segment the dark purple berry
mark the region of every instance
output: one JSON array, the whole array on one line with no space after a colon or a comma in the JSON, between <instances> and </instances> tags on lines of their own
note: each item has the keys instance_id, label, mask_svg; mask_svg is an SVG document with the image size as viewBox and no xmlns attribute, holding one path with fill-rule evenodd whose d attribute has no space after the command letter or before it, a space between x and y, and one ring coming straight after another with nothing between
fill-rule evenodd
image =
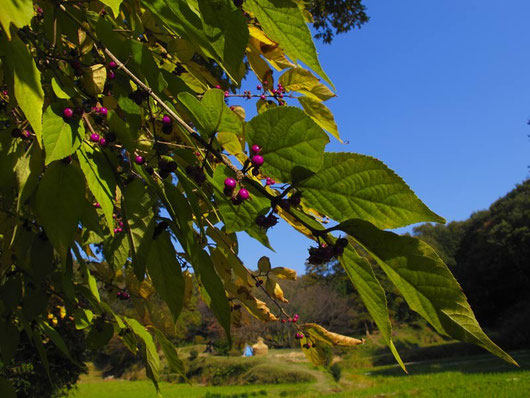
<instances>
[{"instance_id":1,"label":"dark purple berry","mask_svg":"<svg viewBox=\"0 0 530 398\"><path fill-rule=\"evenodd\" d=\"M107 140L103 137L101 137L99 141L99 145L103 147L106 147L107 145Z\"/></svg>"},{"instance_id":2,"label":"dark purple berry","mask_svg":"<svg viewBox=\"0 0 530 398\"><path fill-rule=\"evenodd\" d=\"M110 69L114 69L117 68L117 65L115 61L110 61L108 65L108 66Z\"/></svg>"},{"instance_id":3,"label":"dark purple berry","mask_svg":"<svg viewBox=\"0 0 530 398\"><path fill-rule=\"evenodd\" d=\"M106 134L105 138L108 143L112 143L116 141L116 135L114 133L110 132L111 133Z\"/></svg>"},{"instance_id":4,"label":"dark purple berry","mask_svg":"<svg viewBox=\"0 0 530 398\"><path fill-rule=\"evenodd\" d=\"M18 138L22 136L22 133L20 129L16 128L14 128L11 132L11 136L14 138Z\"/></svg>"},{"instance_id":5,"label":"dark purple berry","mask_svg":"<svg viewBox=\"0 0 530 398\"><path fill-rule=\"evenodd\" d=\"M165 123L162 127L162 131L163 133L168 135L172 133L172 125L170 124L166 125Z\"/></svg>"}]
</instances>

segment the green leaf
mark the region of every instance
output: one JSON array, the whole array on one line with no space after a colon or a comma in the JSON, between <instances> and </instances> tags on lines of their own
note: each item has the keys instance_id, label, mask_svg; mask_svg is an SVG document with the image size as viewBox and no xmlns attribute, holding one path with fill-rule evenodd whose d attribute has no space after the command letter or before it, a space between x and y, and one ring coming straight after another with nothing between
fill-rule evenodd
<instances>
[{"instance_id":1,"label":"green leaf","mask_svg":"<svg viewBox=\"0 0 530 398\"><path fill-rule=\"evenodd\" d=\"M250 199L238 205L234 205L230 198L226 197L223 191L224 187L224 180L228 177L234 178L234 173L224 165L220 165L215 168L213 179L216 197L219 204L219 211L223 220L227 233L244 231L267 247L271 248L266 233L255 222L258 215L263 214L270 209L270 202L251 186L245 186L251 195Z\"/></svg>"},{"instance_id":2,"label":"green leaf","mask_svg":"<svg viewBox=\"0 0 530 398\"><path fill-rule=\"evenodd\" d=\"M187 40L196 46L207 56L216 60L219 64L227 73L229 77L237 83L237 76L233 75L222 59L223 54L219 54L217 50L211 43L203 29L203 24L197 13L192 10L186 1L178 0L143 0L142 3L151 13L160 19L168 30ZM219 52L225 51L219 47Z\"/></svg>"},{"instance_id":3,"label":"green leaf","mask_svg":"<svg viewBox=\"0 0 530 398\"><path fill-rule=\"evenodd\" d=\"M5 378L0 376L0 396L4 397L5 398L17 398L17 396L16 392L14 388L9 380Z\"/></svg>"},{"instance_id":4,"label":"green leaf","mask_svg":"<svg viewBox=\"0 0 530 398\"><path fill-rule=\"evenodd\" d=\"M50 325L45 321L39 321L38 323L41 329L59 349L65 356L73 362L75 362L71 356L66 344L61 336L57 331L57 330Z\"/></svg>"},{"instance_id":5,"label":"green leaf","mask_svg":"<svg viewBox=\"0 0 530 398\"><path fill-rule=\"evenodd\" d=\"M143 280L146 268L146 261L150 246L153 240L152 239L154 228L154 220L152 212L153 201L146 187L142 181L137 179L128 184L124 193L124 204L126 209L128 222L134 247L131 248L133 261L133 266L137 277L140 281Z\"/></svg>"},{"instance_id":6,"label":"green leaf","mask_svg":"<svg viewBox=\"0 0 530 398\"><path fill-rule=\"evenodd\" d=\"M340 262L361 298L378 328L385 341L390 348L394 356L404 371L407 370L396 349L392 339L392 329L390 321L385 292L374 274L371 264L364 258L358 255L350 244L345 249L343 255L339 258Z\"/></svg>"},{"instance_id":7,"label":"green leaf","mask_svg":"<svg viewBox=\"0 0 530 398\"><path fill-rule=\"evenodd\" d=\"M145 348L145 354L147 365L146 373L151 379L154 383L158 391L158 385L157 385L160 366L160 359L153 338L143 325L140 324L137 320L130 318L124 317L125 321L132 330L139 338L143 340Z\"/></svg>"},{"instance_id":8,"label":"green leaf","mask_svg":"<svg viewBox=\"0 0 530 398\"><path fill-rule=\"evenodd\" d=\"M74 234L77 228L78 223L84 211L85 199L85 187L81 171L76 167L72 165L67 165L60 162L54 162L46 171L39 184L36 199L36 206L39 221L44 228L47 235L55 248L60 254L62 258L65 258L68 247L72 243Z\"/></svg>"},{"instance_id":9,"label":"green leaf","mask_svg":"<svg viewBox=\"0 0 530 398\"><path fill-rule=\"evenodd\" d=\"M339 135L338 128L335 121L334 116L330 110L324 104L319 101L305 96L301 96L303 97L298 97L298 100L303 107L306 113L321 127L340 141L342 142Z\"/></svg>"},{"instance_id":10,"label":"green leaf","mask_svg":"<svg viewBox=\"0 0 530 398\"><path fill-rule=\"evenodd\" d=\"M66 91L70 91L70 94L64 91L55 78L52 78L51 81L52 88L54 92L54 93L59 99L63 99L67 100L74 96L76 94L72 87L66 87Z\"/></svg>"},{"instance_id":11,"label":"green leaf","mask_svg":"<svg viewBox=\"0 0 530 398\"><path fill-rule=\"evenodd\" d=\"M20 28L26 25L29 25L34 13L32 0L2 0L0 3L0 23L8 37L11 41L10 30L10 24L12 23L15 27ZM17 40L16 35L12 39Z\"/></svg>"},{"instance_id":12,"label":"green leaf","mask_svg":"<svg viewBox=\"0 0 530 398\"><path fill-rule=\"evenodd\" d=\"M151 245L147 262L147 268L153 284L161 298L166 302L173 316L175 323L182 309L184 297L184 280L182 276L181 268L176 259L176 254L168 232L164 231L155 239Z\"/></svg>"},{"instance_id":13,"label":"green leaf","mask_svg":"<svg viewBox=\"0 0 530 398\"><path fill-rule=\"evenodd\" d=\"M200 282L204 287L210 299L208 305L225 331L229 342L231 343L231 335L230 331L231 319L231 312L230 305L227 298L222 281L215 270L210 257L204 250L200 249L191 254L191 262Z\"/></svg>"},{"instance_id":14,"label":"green leaf","mask_svg":"<svg viewBox=\"0 0 530 398\"><path fill-rule=\"evenodd\" d=\"M492 342L482 330L475 317L460 286L447 267L430 246L421 240L406 236L400 236L391 232L382 231L365 221L361 220L349 220L337 226L337 229L344 231L354 238L362 247L379 265L401 293L412 310L416 311L423 317L441 334L455 338L462 341L475 344L484 348L507 362L517 365L514 359Z\"/></svg>"},{"instance_id":15,"label":"green leaf","mask_svg":"<svg viewBox=\"0 0 530 398\"><path fill-rule=\"evenodd\" d=\"M9 364L15 353L19 343L20 334L19 329L15 326L9 321L5 319L0 319L0 334L2 337L0 340L0 350L1 358L4 364Z\"/></svg>"},{"instance_id":16,"label":"green leaf","mask_svg":"<svg viewBox=\"0 0 530 398\"><path fill-rule=\"evenodd\" d=\"M166 337L162 332L157 329L154 329L156 338L164 354L166 360L171 371L178 374L183 377L186 381L187 379L185 368L183 363L178 356L177 350L173 344Z\"/></svg>"},{"instance_id":17,"label":"green leaf","mask_svg":"<svg viewBox=\"0 0 530 398\"><path fill-rule=\"evenodd\" d=\"M125 264L129 256L129 242L125 233L120 234L116 234L113 239L106 241L103 248L103 251L105 258L111 267L116 270L122 268Z\"/></svg>"},{"instance_id":18,"label":"green leaf","mask_svg":"<svg viewBox=\"0 0 530 398\"><path fill-rule=\"evenodd\" d=\"M80 308L75 311L74 316L74 321L76 329L80 330L88 327L91 325L93 318L93 314L91 310L85 309Z\"/></svg>"},{"instance_id":19,"label":"green leaf","mask_svg":"<svg viewBox=\"0 0 530 398\"><path fill-rule=\"evenodd\" d=\"M140 113L135 114L131 113L126 114L126 121L119 117L115 111L109 111L108 116L108 121L111 131L115 133L120 142L122 142L127 150L132 153L136 150L137 145L136 141L138 138L138 127L140 123L137 125L131 120L140 115ZM135 109L136 105L128 98L120 97L118 101L120 108L126 112L130 109Z\"/></svg>"},{"instance_id":20,"label":"green leaf","mask_svg":"<svg viewBox=\"0 0 530 398\"><path fill-rule=\"evenodd\" d=\"M333 92L309 71L299 67L289 69L280 76L279 83L288 91L296 91L302 93L315 100L324 101L336 96Z\"/></svg>"},{"instance_id":21,"label":"green leaf","mask_svg":"<svg viewBox=\"0 0 530 398\"><path fill-rule=\"evenodd\" d=\"M19 158L15 168L18 184L18 190L17 211L20 211L22 206L33 193L37 186L42 168L42 151L38 144L34 142L23 156Z\"/></svg>"},{"instance_id":22,"label":"green leaf","mask_svg":"<svg viewBox=\"0 0 530 398\"><path fill-rule=\"evenodd\" d=\"M235 77L238 82L243 77L240 73L241 69L241 64L244 57L249 35L246 21L241 11L234 5L232 0L199 0L198 4L202 19L204 31L217 53L223 60L224 65L228 70L230 75Z\"/></svg>"},{"instance_id":23,"label":"green leaf","mask_svg":"<svg viewBox=\"0 0 530 398\"><path fill-rule=\"evenodd\" d=\"M228 132L239 133L242 129L240 120L226 105L224 101L224 94L222 90L216 89L211 89L206 92L200 101L192 94L185 92L178 95L179 101L187 108L194 123L200 132L207 136L209 136L219 131Z\"/></svg>"},{"instance_id":24,"label":"green leaf","mask_svg":"<svg viewBox=\"0 0 530 398\"><path fill-rule=\"evenodd\" d=\"M73 154L81 144L82 138L85 132L84 126L79 119L73 118L66 122L61 115L64 108L59 104L66 104L63 102L48 107L44 113L43 118L42 136L46 155L45 158L45 164L47 165L56 160L62 159Z\"/></svg>"},{"instance_id":25,"label":"green leaf","mask_svg":"<svg viewBox=\"0 0 530 398\"><path fill-rule=\"evenodd\" d=\"M311 33L306 23L303 15L296 2L289 0L248 0L243 4L246 9L253 13L258 20L265 33L273 40L278 43L288 57L289 56L295 62L301 61L332 85L332 83L323 70L319 62L315 46L312 39Z\"/></svg>"},{"instance_id":26,"label":"green leaf","mask_svg":"<svg viewBox=\"0 0 530 398\"><path fill-rule=\"evenodd\" d=\"M4 60L9 67L14 77L14 95L19 105L34 131L38 142L42 144L42 112L44 101L44 93L41 84L41 75L35 64L33 56L24 43L17 36L13 36L11 41L6 40L4 36L0 39L7 55ZM15 4L8 0L8 5L26 7L27 1ZM0 15L6 16L6 13L0 11ZM5 23L5 18L2 23ZM10 31L7 28L6 32Z\"/></svg>"},{"instance_id":27,"label":"green leaf","mask_svg":"<svg viewBox=\"0 0 530 398\"><path fill-rule=\"evenodd\" d=\"M249 145L258 144L262 149L260 153L266 161L261 168L264 174L278 181L285 182L295 181L311 172L316 172L322 167L324 148L329 141L327 134L305 113L297 107L279 107L267 111L253 118L248 124L247 138Z\"/></svg>"},{"instance_id":28,"label":"green leaf","mask_svg":"<svg viewBox=\"0 0 530 398\"><path fill-rule=\"evenodd\" d=\"M100 150L96 150L89 144L85 142L78 153L78 157L81 168L84 174L89 188L99 204L100 204L107 220L107 224L110 230L113 231L114 221L113 217L116 186L116 181L111 166L107 161L104 154Z\"/></svg>"},{"instance_id":29,"label":"green leaf","mask_svg":"<svg viewBox=\"0 0 530 398\"><path fill-rule=\"evenodd\" d=\"M123 0L101 0L102 3L108 6L112 9L115 18L117 18L119 15L119 9L121 4Z\"/></svg>"},{"instance_id":30,"label":"green leaf","mask_svg":"<svg viewBox=\"0 0 530 398\"><path fill-rule=\"evenodd\" d=\"M322 169L317 173L301 182L298 187L303 193L303 197L311 207L339 222L354 218L363 219L369 221L381 229L396 228L423 221L445 222L445 220L431 211L414 193L401 178L380 161L368 156L351 153L325 153Z\"/></svg>"}]
</instances>

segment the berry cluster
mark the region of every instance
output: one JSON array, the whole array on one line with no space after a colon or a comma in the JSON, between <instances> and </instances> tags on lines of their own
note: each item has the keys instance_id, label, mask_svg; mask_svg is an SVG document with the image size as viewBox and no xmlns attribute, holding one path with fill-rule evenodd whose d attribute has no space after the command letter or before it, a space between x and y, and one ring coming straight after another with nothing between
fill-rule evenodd
<instances>
[{"instance_id":1,"label":"berry cluster","mask_svg":"<svg viewBox=\"0 0 530 398\"><path fill-rule=\"evenodd\" d=\"M266 230L274 226L278 223L278 217L271 213L268 216L260 215L256 218L256 224L260 227Z\"/></svg>"},{"instance_id":2,"label":"berry cluster","mask_svg":"<svg viewBox=\"0 0 530 398\"><path fill-rule=\"evenodd\" d=\"M258 153L261 151L261 147L257 145L252 145L251 150L251 156L250 161L253 167L252 170L252 174L255 176L259 175L260 171L259 169L264 163L264 157Z\"/></svg>"},{"instance_id":3,"label":"berry cluster","mask_svg":"<svg viewBox=\"0 0 530 398\"><path fill-rule=\"evenodd\" d=\"M158 171L161 178L164 179L170 175L172 173L176 171L177 167L177 163L174 161L167 161L163 159L160 159L158 163ZM151 174L149 169L146 167L147 172Z\"/></svg>"},{"instance_id":4,"label":"berry cluster","mask_svg":"<svg viewBox=\"0 0 530 398\"><path fill-rule=\"evenodd\" d=\"M240 188L236 196L234 196L234 191L237 185L237 181L233 178L229 177L224 180L224 195L232 197L232 201L234 205L239 205L250 197L249 191L244 188Z\"/></svg>"},{"instance_id":5,"label":"berry cluster","mask_svg":"<svg viewBox=\"0 0 530 398\"><path fill-rule=\"evenodd\" d=\"M299 339L303 339L305 337L303 333L299 332L298 332L295 334L295 338L301 340Z\"/></svg>"},{"instance_id":6,"label":"berry cluster","mask_svg":"<svg viewBox=\"0 0 530 398\"><path fill-rule=\"evenodd\" d=\"M130 293L126 292L128 291L122 290L124 291L118 291L116 295L119 300L129 300L131 297Z\"/></svg>"},{"instance_id":7,"label":"berry cluster","mask_svg":"<svg viewBox=\"0 0 530 398\"><path fill-rule=\"evenodd\" d=\"M162 132L165 134L171 134L173 127L173 122L170 116L168 115L164 115L162 119Z\"/></svg>"},{"instance_id":8,"label":"berry cluster","mask_svg":"<svg viewBox=\"0 0 530 398\"><path fill-rule=\"evenodd\" d=\"M145 101L149 96L148 92L144 90L140 89L138 89L128 94L128 98L132 100L138 105L142 105L143 101Z\"/></svg>"},{"instance_id":9,"label":"berry cluster","mask_svg":"<svg viewBox=\"0 0 530 398\"><path fill-rule=\"evenodd\" d=\"M334 245L329 245L323 244L316 247L312 247L308 249L310 257L306 260L309 264L318 265L324 264L329 262L333 258L342 255L345 247L348 245L348 240L345 238L338 238Z\"/></svg>"},{"instance_id":10,"label":"berry cluster","mask_svg":"<svg viewBox=\"0 0 530 398\"><path fill-rule=\"evenodd\" d=\"M189 165L191 166L187 166L185 170L187 175L192 179L200 186L206 181L206 176L202 168L198 166L194 165Z\"/></svg>"},{"instance_id":11,"label":"berry cluster","mask_svg":"<svg viewBox=\"0 0 530 398\"><path fill-rule=\"evenodd\" d=\"M114 69L116 69L118 65L114 61L110 61L108 64L108 69L109 69L107 73L107 77L110 79L114 79L116 75L115 74Z\"/></svg>"},{"instance_id":12,"label":"berry cluster","mask_svg":"<svg viewBox=\"0 0 530 398\"><path fill-rule=\"evenodd\" d=\"M122 220L120 220L118 215L117 214L113 214L113 218L117 221L117 227L114 228L114 233L117 234L123 232L124 228L124 224ZM98 205L99 205L99 203L95 204Z\"/></svg>"},{"instance_id":13,"label":"berry cluster","mask_svg":"<svg viewBox=\"0 0 530 398\"><path fill-rule=\"evenodd\" d=\"M287 319L283 318L280 320L282 324L283 323L289 322L293 323L297 323L299 319L299 315L297 314L295 314L293 318L289 318Z\"/></svg>"},{"instance_id":14,"label":"berry cluster","mask_svg":"<svg viewBox=\"0 0 530 398\"><path fill-rule=\"evenodd\" d=\"M153 239L155 239L163 232L168 228L169 224L165 221L160 221L156 226L153 233Z\"/></svg>"}]
</instances>

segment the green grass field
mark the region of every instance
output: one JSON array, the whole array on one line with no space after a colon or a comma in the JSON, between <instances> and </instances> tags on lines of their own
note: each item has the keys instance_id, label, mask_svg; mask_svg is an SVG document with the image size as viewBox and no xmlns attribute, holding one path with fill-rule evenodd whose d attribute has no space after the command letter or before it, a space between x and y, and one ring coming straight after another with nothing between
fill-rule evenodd
<instances>
[{"instance_id":1,"label":"green grass field","mask_svg":"<svg viewBox=\"0 0 530 398\"><path fill-rule=\"evenodd\" d=\"M308 384L249 385L243 386L208 386L161 383L161 391L164 397L170 398L183 397L225 398L264 397L341 397L449 397L453 398L484 397L517 397L526 398L530 397L530 351L513 352L514 357L522 367L518 368L505 364L491 355L481 355L407 364L409 375L405 375L397 366L383 366L364 369L344 369L342 378L339 383L335 383L329 374L315 369L309 369L315 373L317 382ZM83 378L72 398L146 398L156 396L155 391L151 383L145 380L138 381L104 380L90 375Z\"/></svg>"}]
</instances>

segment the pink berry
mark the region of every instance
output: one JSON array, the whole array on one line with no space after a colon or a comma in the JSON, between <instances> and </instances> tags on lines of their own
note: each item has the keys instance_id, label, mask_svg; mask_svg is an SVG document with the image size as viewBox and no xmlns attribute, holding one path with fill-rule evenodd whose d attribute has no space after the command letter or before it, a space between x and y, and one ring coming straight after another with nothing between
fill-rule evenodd
<instances>
[{"instance_id":1,"label":"pink berry","mask_svg":"<svg viewBox=\"0 0 530 398\"><path fill-rule=\"evenodd\" d=\"M162 123L166 125L170 125L172 122L171 118L169 117L171 116L165 115L164 115L162 119Z\"/></svg>"},{"instance_id":2,"label":"pink berry","mask_svg":"<svg viewBox=\"0 0 530 398\"><path fill-rule=\"evenodd\" d=\"M241 200L247 200L250 196L249 192L244 188L243 188L239 190L238 194L238 198Z\"/></svg>"},{"instance_id":3,"label":"pink berry","mask_svg":"<svg viewBox=\"0 0 530 398\"><path fill-rule=\"evenodd\" d=\"M115 72L111 71L109 71L107 75L108 78L110 79L114 79L115 77Z\"/></svg>"},{"instance_id":4,"label":"pink berry","mask_svg":"<svg viewBox=\"0 0 530 398\"><path fill-rule=\"evenodd\" d=\"M117 68L117 65L115 61L110 61L108 65L108 66L110 69L114 69Z\"/></svg>"},{"instance_id":5,"label":"pink berry","mask_svg":"<svg viewBox=\"0 0 530 398\"><path fill-rule=\"evenodd\" d=\"M260 97L261 100L265 100L266 98L266 96L262 94Z\"/></svg>"},{"instance_id":6,"label":"pink berry","mask_svg":"<svg viewBox=\"0 0 530 398\"><path fill-rule=\"evenodd\" d=\"M261 85L257 85L257 90L262 90L262 86Z\"/></svg>"},{"instance_id":7,"label":"pink berry","mask_svg":"<svg viewBox=\"0 0 530 398\"><path fill-rule=\"evenodd\" d=\"M217 89L221 89L221 86L220 85L216 85L215 88Z\"/></svg>"},{"instance_id":8,"label":"pink berry","mask_svg":"<svg viewBox=\"0 0 530 398\"><path fill-rule=\"evenodd\" d=\"M260 167L264 162L264 158L260 155L254 155L251 160L252 164L256 167Z\"/></svg>"},{"instance_id":9,"label":"pink berry","mask_svg":"<svg viewBox=\"0 0 530 398\"><path fill-rule=\"evenodd\" d=\"M106 107L102 107L101 109L100 107L99 113L104 116L107 116L108 112L108 109Z\"/></svg>"},{"instance_id":10,"label":"pink berry","mask_svg":"<svg viewBox=\"0 0 530 398\"><path fill-rule=\"evenodd\" d=\"M119 227L123 227L124 225L123 221L119 221L118 223Z\"/></svg>"},{"instance_id":11,"label":"pink berry","mask_svg":"<svg viewBox=\"0 0 530 398\"><path fill-rule=\"evenodd\" d=\"M100 141L100 137L99 134L95 133L93 133L92 135L91 133L90 140L93 142L98 142Z\"/></svg>"},{"instance_id":12,"label":"pink berry","mask_svg":"<svg viewBox=\"0 0 530 398\"><path fill-rule=\"evenodd\" d=\"M224 92L224 96L225 98L229 97L229 92L227 91Z\"/></svg>"},{"instance_id":13,"label":"pink berry","mask_svg":"<svg viewBox=\"0 0 530 398\"><path fill-rule=\"evenodd\" d=\"M256 154L260 152L261 151L261 147L255 144L253 146L252 144L251 151L255 154Z\"/></svg>"},{"instance_id":14,"label":"pink berry","mask_svg":"<svg viewBox=\"0 0 530 398\"><path fill-rule=\"evenodd\" d=\"M103 137L101 137L99 141L99 145L103 147L106 147L107 145L107 140Z\"/></svg>"},{"instance_id":15,"label":"pink berry","mask_svg":"<svg viewBox=\"0 0 530 398\"><path fill-rule=\"evenodd\" d=\"M114 231L115 234L120 232L119 229L121 228L115 228Z\"/></svg>"},{"instance_id":16,"label":"pink berry","mask_svg":"<svg viewBox=\"0 0 530 398\"><path fill-rule=\"evenodd\" d=\"M229 177L224 180L224 184L226 188L232 190L236 187L237 183L238 182L234 179Z\"/></svg>"},{"instance_id":17,"label":"pink berry","mask_svg":"<svg viewBox=\"0 0 530 398\"><path fill-rule=\"evenodd\" d=\"M68 107L63 110L63 116L68 119L72 118L72 117L74 113L72 109Z\"/></svg>"},{"instance_id":18,"label":"pink berry","mask_svg":"<svg viewBox=\"0 0 530 398\"><path fill-rule=\"evenodd\" d=\"M94 205L95 208L101 208L101 206L99 202L96 202Z\"/></svg>"},{"instance_id":19,"label":"pink berry","mask_svg":"<svg viewBox=\"0 0 530 398\"><path fill-rule=\"evenodd\" d=\"M22 138L27 139L29 139L31 136L31 132L28 130L23 130L21 134Z\"/></svg>"},{"instance_id":20,"label":"pink berry","mask_svg":"<svg viewBox=\"0 0 530 398\"><path fill-rule=\"evenodd\" d=\"M268 186L272 185L273 180L269 177L267 177L266 181L266 185Z\"/></svg>"},{"instance_id":21,"label":"pink berry","mask_svg":"<svg viewBox=\"0 0 530 398\"><path fill-rule=\"evenodd\" d=\"M143 156L139 155L138 154L135 158L135 163L139 165L140 165L144 164L145 160Z\"/></svg>"}]
</instances>

